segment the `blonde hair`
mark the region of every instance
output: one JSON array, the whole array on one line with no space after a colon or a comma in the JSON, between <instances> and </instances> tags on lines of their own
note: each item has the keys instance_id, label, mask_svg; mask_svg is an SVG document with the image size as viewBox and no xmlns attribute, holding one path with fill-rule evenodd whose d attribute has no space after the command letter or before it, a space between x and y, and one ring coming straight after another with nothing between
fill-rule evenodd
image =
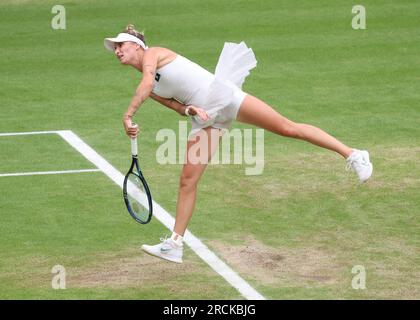
<instances>
[{"instance_id":1,"label":"blonde hair","mask_svg":"<svg viewBox=\"0 0 420 320\"><path fill-rule=\"evenodd\" d=\"M146 45L146 39L145 41L144 31L142 31L140 32L136 30L134 25L132 24L128 24L124 30L121 32L126 33L132 35L138 38Z\"/></svg>"}]
</instances>

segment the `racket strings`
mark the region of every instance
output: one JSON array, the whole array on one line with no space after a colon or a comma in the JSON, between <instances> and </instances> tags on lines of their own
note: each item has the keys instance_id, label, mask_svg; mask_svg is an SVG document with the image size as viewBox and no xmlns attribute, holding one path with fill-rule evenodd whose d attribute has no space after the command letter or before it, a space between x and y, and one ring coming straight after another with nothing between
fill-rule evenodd
<instances>
[{"instance_id":1,"label":"racket strings","mask_svg":"<svg viewBox=\"0 0 420 320\"><path fill-rule=\"evenodd\" d=\"M128 178L127 185L127 192L129 205L131 209L138 219L144 222L149 220L150 211L148 197L143 183L139 176L135 175L136 174L131 173Z\"/></svg>"}]
</instances>

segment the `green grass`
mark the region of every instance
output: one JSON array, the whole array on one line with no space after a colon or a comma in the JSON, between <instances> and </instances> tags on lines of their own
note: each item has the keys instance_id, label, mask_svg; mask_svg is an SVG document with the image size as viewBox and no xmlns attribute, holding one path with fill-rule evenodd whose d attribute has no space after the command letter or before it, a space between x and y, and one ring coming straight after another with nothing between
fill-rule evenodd
<instances>
[{"instance_id":1,"label":"green grass","mask_svg":"<svg viewBox=\"0 0 420 320\"><path fill-rule=\"evenodd\" d=\"M55 134L46 134L44 135L33 135L11 136L5 136L0 139L0 148L2 152L0 155L0 172L5 173L45 171L88 169L92 169L93 165L87 161L59 136ZM23 159L29 159L29 161L23 161Z\"/></svg>"},{"instance_id":2,"label":"green grass","mask_svg":"<svg viewBox=\"0 0 420 320\"><path fill-rule=\"evenodd\" d=\"M246 80L244 90L262 99L293 120L317 125L352 146L369 150L375 166L373 179L367 185L359 185L354 175L346 174L344 164L338 156L302 142L265 133L265 166L263 176L245 176L245 165L211 165L200 182L197 207L189 228L263 295L271 299L419 299L419 202L420 70L420 3L416 1L365 1L368 29L356 31L351 28L351 1L218 1L155 0L151 1L62 1L67 11L67 30L51 30L53 0L7 0L0 3L0 111L0 132L14 132L71 129L123 173L130 161L128 143L120 121L141 76L136 71L122 67L103 47L103 38L117 33L131 22L146 30L148 45L168 47L213 71L224 41L245 41L255 52L259 65ZM155 219L147 226L136 225L125 211L120 188L101 173L83 173L72 175L0 177L0 299L238 299L241 295L187 248L184 267L172 266L146 256L138 250L141 243L154 243L168 231ZM56 135L0 137L0 173L93 168L91 164ZM155 200L171 213L175 211L180 165L159 165L154 157L157 149L156 133L162 128L178 129L179 116L151 101L147 101L135 117L142 129L139 143L143 167ZM51 268L57 264L65 265L68 276L68 289L61 291L51 290ZM366 290L354 290L351 286L353 265L363 265L367 271ZM249 128L236 122L236 128Z\"/></svg>"}]
</instances>

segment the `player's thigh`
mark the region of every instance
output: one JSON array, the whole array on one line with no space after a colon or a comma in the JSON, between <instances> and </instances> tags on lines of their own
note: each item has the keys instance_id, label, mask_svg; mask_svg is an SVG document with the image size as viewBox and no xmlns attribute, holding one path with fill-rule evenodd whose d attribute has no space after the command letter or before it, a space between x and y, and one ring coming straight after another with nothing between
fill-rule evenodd
<instances>
[{"instance_id":1,"label":"player's thigh","mask_svg":"<svg viewBox=\"0 0 420 320\"><path fill-rule=\"evenodd\" d=\"M217 149L221 136L221 130L209 127L201 130L189 139L187 143L186 160L182 171L181 180L188 180L192 182L198 181L206 168L208 163L211 159Z\"/></svg>"},{"instance_id":2,"label":"player's thigh","mask_svg":"<svg viewBox=\"0 0 420 320\"><path fill-rule=\"evenodd\" d=\"M236 120L244 123L251 124L275 133L279 133L286 128L294 125L294 123L285 117L275 110L265 102L253 96L248 94L244 99L238 112Z\"/></svg>"}]
</instances>

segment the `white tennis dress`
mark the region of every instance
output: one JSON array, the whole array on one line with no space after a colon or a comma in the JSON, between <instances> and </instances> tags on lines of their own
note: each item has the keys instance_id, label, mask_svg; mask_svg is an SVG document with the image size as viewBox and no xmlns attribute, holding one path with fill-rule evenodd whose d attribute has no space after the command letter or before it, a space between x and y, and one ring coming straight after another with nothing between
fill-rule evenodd
<instances>
[{"instance_id":1,"label":"white tennis dress","mask_svg":"<svg viewBox=\"0 0 420 320\"><path fill-rule=\"evenodd\" d=\"M225 129L229 129L233 120L235 120L241 104L246 95L241 89L245 78L249 75L249 71L255 67L257 63L252 49L247 47L245 43L225 43L217 64L214 75L199 65L180 55L179 55L171 62L156 70L156 74L153 91L157 95L166 98L173 98L186 105L193 105L204 109L211 118L207 121L203 121L196 116L192 117L192 130L190 134L194 134L203 128L211 126L216 128Z\"/></svg>"}]
</instances>

